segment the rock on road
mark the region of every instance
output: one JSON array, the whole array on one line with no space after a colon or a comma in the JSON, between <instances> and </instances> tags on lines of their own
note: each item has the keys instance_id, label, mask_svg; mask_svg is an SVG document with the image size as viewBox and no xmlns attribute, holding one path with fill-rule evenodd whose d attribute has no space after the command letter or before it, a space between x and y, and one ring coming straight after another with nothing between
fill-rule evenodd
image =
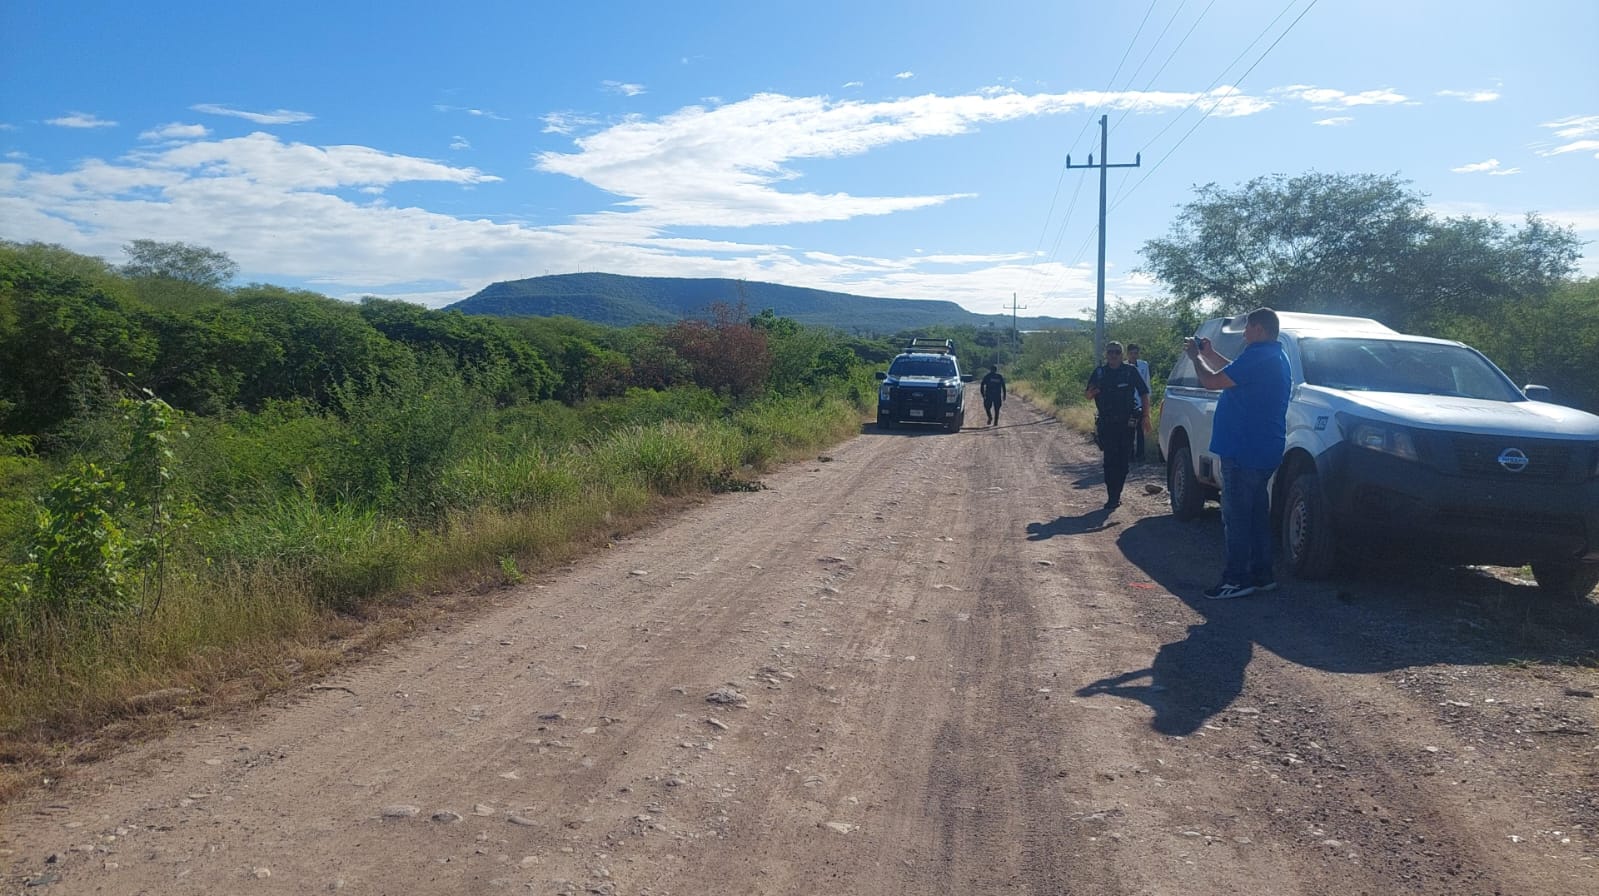
<instances>
[{"instance_id":1,"label":"rock on road","mask_svg":"<svg viewBox=\"0 0 1599 896\"><path fill-rule=\"evenodd\" d=\"M1481 631L1453 592L1478 587L1450 572L1285 585L1277 594L1217 603L1196 598L1219 570L1220 524L1214 509L1192 525L1168 517L1158 464L1137 468L1120 510L1104 513L1097 453L1080 437L1013 399L1002 426L951 433L865 430L821 459L777 471L759 492L717 496L587 559L495 597L493 604L270 707L206 721L118 755L0 809L0 892L36 894L841 894L1229 894L1522 894L1591 896L1599 891L1599 760L1594 670L1502 646L1501 632ZM1599 606L1572 610L1599 632Z\"/></svg>"}]
</instances>

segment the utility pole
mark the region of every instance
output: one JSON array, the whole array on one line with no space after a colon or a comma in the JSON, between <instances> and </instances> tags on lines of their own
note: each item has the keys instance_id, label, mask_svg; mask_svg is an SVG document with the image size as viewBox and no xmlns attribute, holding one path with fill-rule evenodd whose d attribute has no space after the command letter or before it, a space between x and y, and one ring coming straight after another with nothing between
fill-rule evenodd
<instances>
[{"instance_id":1,"label":"utility pole","mask_svg":"<svg viewBox=\"0 0 1599 896\"><path fill-rule=\"evenodd\" d=\"M1107 168L1140 167L1141 153L1135 155L1135 163L1108 164L1108 115L1102 115L1099 121L1101 129L1101 143L1100 162L1096 165L1090 153L1087 165L1073 165L1068 154L1066 162L1066 168L1098 168L1100 172L1099 199L1097 303L1097 311L1095 337L1095 362L1103 355L1105 341L1105 272L1106 250L1107 180Z\"/></svg>"},{"instance_id":2,"label":"utility pole","mask_svg":"<svg viewBox=\"0 0 1599 896\"><path fill-rule=\"evenodd\" d=\"M1021 306L1017 305L1017 300L1016 293L1013 292L1013 300L1009 307L1013 314L1012 346L1013 350L1012 362L1014 363L1016 357L1019 353L1019 338L1018 334L1016 313L1018 309L1026 309L1027 306Z\"/></svg>"}]
</instances>

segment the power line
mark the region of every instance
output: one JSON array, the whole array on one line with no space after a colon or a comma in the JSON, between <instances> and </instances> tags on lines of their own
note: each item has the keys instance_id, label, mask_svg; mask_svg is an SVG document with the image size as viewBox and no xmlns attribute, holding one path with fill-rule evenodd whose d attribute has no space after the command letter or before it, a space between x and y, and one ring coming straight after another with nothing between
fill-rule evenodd
<instances>
[{"instance_id":1,"label":"power line","mask_svg":"<svg viewBox=\"0 0 1599 896\"><path fill-rule=\"evenodd\" d=\"M1225 93L1214 100L1201 116L1146 174L1129 187L1123 186L1108 209L1113 210L1140 188L1169 157L1173 156L1204 120L1224 102L1237 92L1237 88L1272 51L1297 25L1320 0L1311 0L1243 73L1230 85ZM1299 0L1291 0L1234 59L1165 126L1148 143L1156 143L1168 131L1191 109L1213 90L1217 84L1253 50L1293 8ZM1173 59L1217 1L1212 0L1190 26L1187 31L1143 89L1148 90L1158 76ZM1106 89L1107 94L1113 91L1116 78L1126 61L1154 10L1154 2L1146 11L1138 29L1123 56ZM1047 258L1055 258L1070 221L1081 187L1081 182L1074 193L1072 200L1058 230L1056 239ZM1103 196L1102 198L1102 216L1099 226L1091 230L1069 264L1074 267L1081 259L1091 241L1098 235L1102 245L1104 241ZM1135 78L1177 18L1187 0L1183 0L1157 38L1154 45L1129 79ZM1050 215L1052 216L1065 168L1063 170L1050 206ZM1049 230L1047 222L1039 243L1040 249ZM1098 299L1100 320L1103 316L1103 298ZM1103 289L1103 267L1100 268L1100 288ZM1124 110L1117 122L1124 120L1129 113ZM1072 145L1083 136L1081 130ZM1067 169L1071 167L1068 156ZM1082 131L1087 129L1086 123Z\"/></svg>"},{"instance_id":2,"label":"power line","mask_svg":"<svg viewBox=\"0 0 1599 896\"><path fill-rule=\"evenodd\" d=\"M1195 107L1234 67L1238 65L1261 40L1291 11L1298 0L1291 0L1236 57L1186 106L1163 128L1148 142L1155 143L1191 109ZM1129 188L1124 182L1111 206L1112 210L1117 207L1152 175L1155 169L1178 148L1197 127L1197 122L1162 159L1142 178L1137 181ZM1236 81L1240 83L1293 28L1315 4L1318 0L1312 0L1289 25ZM1215 4L1213 0L1196 20L1160 69L1162 71L1193 32L1200 22ZM1099 233L1097 228L1090 231L1068 265L1073 267L1080 261L1088 246ZM1226 99L1226 94L1216 100L1200 119L1199 124ZM1151 78L1151 85L1160 72ZM1062 232L1063 237L1065 225L1063 221ZM1127 117L1124 111L1122 118Z\"/></svg>"},{"instance_id":3,"label":"power line","mask_svg":"<svg viewBox=\"0 0 1599 896\"><path fill-rule=\"evenodd\" d=\"M1310 0L1303 10L1240 76L1230 85L1227 93L1217 98L1194 125L1180 138L1178 142L1153 165L1147 174L1132 185L1124 195L1118 196L1112 208L1117 207L1130 196L1160 168L1166 160L1172 157L1180 147L1219 105L1235 93L1237 88L1249 75L1293 29L1316 4L1319 0ZM1259 41L1259 36L1250 46ZM1283 15L1279 13L1278 20Z\"/></svg>"},{"instance_id":4,"label":"power line","mask_svg":"<svg viewBox=\"0 0 1599 896\"><path fill-rule=\"evenodd\" d=\"M1166 59L1150 78L1141 89L1141 92L1147 92L1186 43L1200 24L1216 4L1217 0L1212 0L1193 22L1185 33L1168 55ZM1115 125L1119 125L1131 113L1125 109Z\"/></svg>"},{"instance_id":5,"label":"power line","mask_svg":"<svg viewBox=\"0 0 1599 896\"><path fill-rule=\"evenodd\" d=\"M1128 87L1133 82L1154 53L1186 4L1187 0L1182 0L1177 7L1137 67L1129 77Z\"/></svg>"},{"instance_id":6,"label":"power line","mask_svg":"<svg viewBox=\"0 0 1599 896\"><path fill-rule=\"evenodd\" d=\"M1116 78L1136 44L1138 39L1159 1L1151 0L1138 27L1129 42L1103 93L1108 94L1112 92ZM1036 257L1048 236L1050 225L1067 168L1063 166L1057 181L1042 230L1034 252ZM1077 198L1081 190L1081 181L1074 191L1058 231L1054 246L1045 258L1053 258L1073 215ZM1073 148L1086 132L1092 121L1091 117L1068 145ZM1102 105L1094 111L1100 112Z\"/></svg>"}]
</instances>

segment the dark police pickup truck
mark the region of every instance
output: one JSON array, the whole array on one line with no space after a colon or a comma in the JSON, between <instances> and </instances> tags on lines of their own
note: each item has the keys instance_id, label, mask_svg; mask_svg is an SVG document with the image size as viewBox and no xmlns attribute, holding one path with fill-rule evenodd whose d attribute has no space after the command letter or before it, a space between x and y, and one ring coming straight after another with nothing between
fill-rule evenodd
<instances>
[{"instance_id":1,"label":"dark police pickup truck","mask_svg":"<svg viewBox=\"0 0 1599 896\"><path fill-rule=\"evenodd\" d=\"M894 358L887 372L877 372L879 383L877 421L879 428L886 429L901 423L938 424L950 432L958 432L964 424L964 384L973 381L974 375L961 373L952 340L943 339L915 338L905 350Z\"/></svg>"}]
</instances>

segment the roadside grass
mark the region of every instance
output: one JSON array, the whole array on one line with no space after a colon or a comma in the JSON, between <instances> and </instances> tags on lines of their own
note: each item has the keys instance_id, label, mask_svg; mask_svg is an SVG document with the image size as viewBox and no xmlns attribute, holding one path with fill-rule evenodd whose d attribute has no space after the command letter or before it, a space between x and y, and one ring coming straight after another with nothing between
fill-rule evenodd
<instances>
[{"instance_id":1,"label":"roadside grass","mask_svg":"<svg viewBox=\"0 0 1599 896\"><path fill-rule=\"evenodd\" d=\"M351 504L315 500L306 488L264 506L244 509L197 526L190 543L173 557L160 607L108 626L15 619L0 650L0 800L104 753L119 742L157 732L178 719L221 708L245 705L352 661L432 620L477 605L482 594L515 584L647 524L690 498L749 487L760 473L858 433L863 409L843 399L806 396L764 401L723 418L630 425L591 436L563 451L513 439L470 451L443 472L439 489L454 507L430 525L417 525Z\"/></svg>"},{"instance_id":2,"label":"roadside grass","mask_svg":"<svg viewBox=\"0 0 1599 896\"><path fill-rule=\"evenodd\" d=\"M1053 415L1063 426L1089 437L1094 432L1095 406L1087 400L1067 401L1061 398L1060 390L1043 391L1030 381L1021 381L1010 385L1010 390L1041 409Z\"/></svg>"}]
</instances>

